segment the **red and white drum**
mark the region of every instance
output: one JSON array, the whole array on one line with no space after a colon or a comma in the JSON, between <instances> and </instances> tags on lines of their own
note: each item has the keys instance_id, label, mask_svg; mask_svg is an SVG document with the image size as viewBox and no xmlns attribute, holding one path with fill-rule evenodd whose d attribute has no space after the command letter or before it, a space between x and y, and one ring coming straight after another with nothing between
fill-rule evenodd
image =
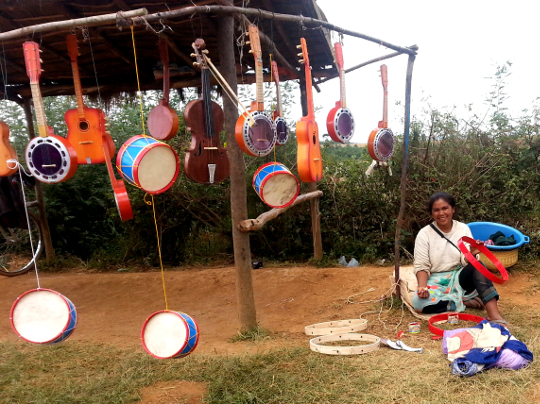
<instances>
[{"instance_id":1,"label":"red and white drum","mask_svg":"<svg viewBox=\"0 0 540 404\"><path fill-rule=\"evenodd\" d=\"M185 313L166 310L153 313L144 323L141 333L142 344L147 353L158 359L180 358L189 355L197 346L199 338L199 329L194 319Z\"/></svg>"},{"instance_id":2,"label":"red and white drum","mask_svg":"<svg viewBox=\"0 0 540 404\"><path fill-rule=\"evenodd\" d=\"M117 167L123 178L131 184L151 194L159 194L164 192L172 186L178 175L179 171L179 159L177 153L167 144L145 135L137 135L127 140L122 146L117 156Z\"/></svg>"},{"instance_id":3,"label":"red and white drum","mask_svg":"<svg viewBox=\"0 0 540 404\"><path fill-rule=\"evenodd\" d=\"M68 298L53 290L37 288L26 292L17 298L11 309L10 320L13 329L19 337L31 343L42 344L51 344L61 342L70 336L73 332L77 324L77 313L74 305Z\"/></svg>"},{"instance_id":4,"label":"red and white drum","mask_svg":"<svg viewBox=\"0 0 540 404\"><path fill-rule=\"evenodd\" d=\"M253 177L253 187L264 203L273 208L282 208L290 205L295 201L299 193L300 185L298 180L285 165L275 162L269 162L258 168Z\"/></svg>"}]
</instances>

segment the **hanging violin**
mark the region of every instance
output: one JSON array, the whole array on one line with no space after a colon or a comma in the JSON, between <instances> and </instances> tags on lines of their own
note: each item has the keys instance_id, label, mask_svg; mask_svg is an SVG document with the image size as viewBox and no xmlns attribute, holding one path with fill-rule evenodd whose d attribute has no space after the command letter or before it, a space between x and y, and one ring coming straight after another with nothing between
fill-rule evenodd
<instances>
[{"instance_id":1,"label":"hanging violin","mask_svg":"<svg viewBox=\"0 0 540 404\"><path fill-rule=\"evenodd\" d=\"M201 67L202 94L200 99L189 102L185 109L184 116L186 128L191 134L192 138L190 147L185 153L184 167L187 177L193 181L203 184L212 184L221 182L229 176L229 161L226 148L221 146L219 136L224 124L224 115L220 106L211 99L210 77L208 67L202 56L203 53L207 54L206 46L203 39L199 38L192 44L196 61L193 65Z\"/></svg>"}]
</instances>

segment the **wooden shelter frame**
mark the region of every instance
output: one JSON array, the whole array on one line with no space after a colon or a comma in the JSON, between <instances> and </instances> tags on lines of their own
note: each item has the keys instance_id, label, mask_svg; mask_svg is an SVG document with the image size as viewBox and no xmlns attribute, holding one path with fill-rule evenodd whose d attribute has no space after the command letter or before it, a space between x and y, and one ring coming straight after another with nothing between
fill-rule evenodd
<instances>
[{"instance_id":1,"label":"wooden shelter frame","mask_svg":"<svg viewBox=\"0 0 540 404\"><path fill-rule=\"evenodd\" d=\"M343 28L322 20L302 16L276 13L258 8L234 7L229 0L217 0L221 5L194 6L150 14L143 8L125 12L58 21L24 27L0 33L0 41L24 37L31 34L70 29L79 26L97 26L117 23L118 27L127 26L144 26L150 22L182 18L195 14L218 14L222 16L218 22L219 46L222 74L235 92L237 88L237 76L235 71L234 48L234 18L244 21L249 17L301 24L305 27L321 27L346 35L366 40L391 49L395 52L365 62L344 71L349 72L368 65L404 54L408 55L405 95L404 140L400 189L401 197L395 236L395 283L399 281L400 247L400 239L405 207L408 160L412 74L414 62L418 49L416 45L403 47L357 32ZM233 242L236 271L237 297L241 330L246 331L257 326L251 278L251 256L247 232L260 229L265 222L276 217L287 209L273 209L254 219L247 219L245 172L242 153L235 141L234 128L238 115L237 106L223 96L225 119L225 129L229 146L229 156L232 167L243 168L231 170L231 212L233 227ZM315 258L322 258L322 246L318 200L323 192L317 190L317 184L309 184L310 193L300 196L293 206L310 199ZM261 39L269 48L280 63L290 69L295 70L277 48L270 38L261 32ZM24 106L30 137L34 136L29 100L15 99L8 94L4 95ZM299 75L301 87L301 97L303 113L307 115L306 106L305 83ZM42 192L38 186L38 199L41 215L45 217ZM313 86L320 91L317 85L339 76L335 74L313 82ZM45 243L48 257L53 253L50 233ZM244 200L235 206L232 195L236 195L236 200ZM399 297L399 288L396 289ZM170 47L174 50L174 44Z\"/></svg>"}]
</instances>

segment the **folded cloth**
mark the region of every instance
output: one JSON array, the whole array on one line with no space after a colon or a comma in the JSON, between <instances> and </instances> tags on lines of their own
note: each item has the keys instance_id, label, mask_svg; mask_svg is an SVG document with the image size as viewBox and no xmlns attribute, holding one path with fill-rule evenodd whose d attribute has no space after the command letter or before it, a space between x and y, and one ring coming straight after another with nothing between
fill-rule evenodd
<instances>
[{"instance_id":1,"label":"folded cloth","mask_svg":"<svg viewBox=\"0 0 540 404\"><path fill-rule=\"evenodd\" d=\"M497 231L497 232L493 234L488 238L493 241L494 245L499 246L507 246L516 244L516 241L513 235L507 238L503 232L499 231Z\"/></svg>"},{"instance_id":2,"label":"folded cloth","mask_svg":"<svg viewBox=\"0 0 540 404\"><path fill-rule=\"evenodd\" d=\"M526 366L533 360L533 355L524 343L518 340L502 325L489 322L485 320L473 327L444 331L443 340L443 352L448 355L448 360L453 363L453 373L462 376L470 376L483 370L496 367L516 370Z\"/></svg>"}]
</instances>

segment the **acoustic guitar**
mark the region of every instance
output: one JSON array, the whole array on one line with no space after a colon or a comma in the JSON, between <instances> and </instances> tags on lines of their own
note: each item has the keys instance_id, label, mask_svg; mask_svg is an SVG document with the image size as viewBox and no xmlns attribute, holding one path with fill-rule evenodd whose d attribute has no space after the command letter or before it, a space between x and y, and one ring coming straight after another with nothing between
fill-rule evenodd
<instances>
[{"instance_id":1,"label":"acoustic guitar","mask_svg":"<svg viewBox=\"0 0 540 404\"><path fill-rule=\"evenodd\" d=\"M77 167L77 156L75 150L67 140L54 134L52 127L48 126L44 110L43 102L39 85L39 81L41 74L41 67L40 52L38 44L32 41L28 41L23 44L24 55L27 74L30 80L30 85L38 128L39 135L31 140L28 144L25 151L25 159L28 167L37 180L47 183L55 183L65 181L69 179L75 174Z\"/></svg>"},{"instance_id":2,"label":"acoustic guitar","mask_svg":"<svg viewBox=\"0 0 540 404\"><path fill-rule=\"evenodd\" d=\"M106 142L105 135L103 135L102 144L102 151L104 155L107 168L116 203L118 213L122 221L133 219L133 214L129 198L124 182L121 180L116 179L113 169L111 161L112 157L113 157L110 153L110 149L106 146Z\"/></svg>"},{"instance_id":3,"label":"acoustic guitar","mask_svg":"<svg viewBox=\"0 0 540 404\"><path fill-rule=\"evenodd\" d=\"M227 149L221 146L219 135L223 129L224 121L223 111L219 105L211 99L211 93L209 69L202 54L208 54L204 40L199 37L192 45L194 52L192 56L196 57L195 65L201 67L201 75L202 91L201 98L188 103L184 111L184 117L186 128L191 134L191 144L185 155L184 167L187 177L196 182L204 184L220 183L229 176L229 162Z\"/></svg>"},{"instance_id":4,"label":"acoustic guitar","mask_svg":"<svg viewBox=\"0 0 540 404\"><path fill-rule=\"evenodd\" d=\"M170 140L175 136L178 130L179 124L178 116L174 109L169 106L170 81L169 80L169 63L168 46L167 42L164 38L160 38L159 45L161 62L163 66L163 98L160 100L159 105L152 108L148 116L148 130L153 137L159 140Z\"/></svg>"},{"instance_id":5,"label":"acoustic guitar","mask_svg":"<svg viewBox=\"0 0 540 404\"><path fill-rule=\"evenodd\" d=\"M254 25L250 25L248 33L250 41L246 42L251 45L250 53L253 53L255 60L256 92L256 101L252 102L249 112L254 120L254 124L250 125L250 121L248 113L244 112L238 119L235 128L235 134L237 142L242 151L251 156L267 156L272 150L276 142L276 129L273 121L264 110L263 71L262 52L261 48L258 28Z\"/></svg>"},{"instance_id":6,"label":"acoustic guitar","mask_svg":"<svg viewBox=\"0 0 540 404\"><path fill-rule=\"evenodd\" d=\"M272 71L273 77L276 87L276 97L277 103L276 109L273 114L274 124L275 124L277 136L276 141L278 145L284 145L287 141L289 137L289 127L286 121L283 117L283 113L282 109L279 82L280 82L279 75L278 67L276 62L272 60Z\"/></svg>"},{"instance_id":7,"label":"acoustic guitar","mask_svg":"<svg viewBox=\"0 0 540 404\"><path fill-rule=\"evenodd\" d=\"M9 126L4 122L0 120L0 136L1 140L0 145L0 177L12 175L17 172L18 168L17 164L13 162L9 162L9 160L13 160L17 161L17 155L15 149L11 145L9 139Z\"/></svg>"},{"instance_id":8,"label":"acoustic guitar","mask_svg":"<svg viewBox=\"0 0 540 404\"><path fill-rule=\"evenodd\" d=\"M77 108L66 111L64 118L68 128L68 133L66 137L75 150L77 155L77 163L81 165L103 163L105 159L102 148L102 142L104 139L109 150L111 156L115 154L115 145L107 128L109 125L106 121L107 119L103 111L96 108L89 108L84 104L78 64L78 52L77 37L73 34L66 35L67 43L67 49L71 62L75 93L77 104Z\"/></svg>"},{"instance_id":9,"label":"acoustic guitar","mask_svg":"<svg viewBox=\"0 0 540 404\"><path fill-rule=\"evenodd\" d=\"M381 67L381 77L383 89L383 120L378 122L378 127L371 132L368 141L368 151L373 160L384 162L391 158L394 152L395 142L394 136L392 132L388 127L388 85L387 66L383 64Z\"/></svg>"},{"instance_id":10,"label":"acoustic guitar","mask_svg":"<svg viewBox=\"0 0 540 404\"><path fill-rule=\"evenodd\" d=\"M350 140L354 133L354 119L352 113L346 106L345 79L342 45L339 42L334 44L336 63L338 67L340 82L340 100L336 102L335 107L331 109L327 117L326 126L331 139L337 142L346 143Z\"/></svg>"},{"instance_id":11,"label":"acoustic guitar","mask_svg":"<svg viewBox=\"0 0 540 404\"><path fill-rule=\"evenodd\" d=\"M323 173L323 167L320 149L318 131L318 126L315 119L313 100L311 71L309 61L307 46L305 39L301 37L301 45L296 46L302 49L302 53L297 54L303 58L299 62L304 64L305 68L307 104L309 113L296 124L296 133L298 145L297 158L297 167L299 176L302 182L315 182L321 180Z\"/></svg>"}]
</instances>

